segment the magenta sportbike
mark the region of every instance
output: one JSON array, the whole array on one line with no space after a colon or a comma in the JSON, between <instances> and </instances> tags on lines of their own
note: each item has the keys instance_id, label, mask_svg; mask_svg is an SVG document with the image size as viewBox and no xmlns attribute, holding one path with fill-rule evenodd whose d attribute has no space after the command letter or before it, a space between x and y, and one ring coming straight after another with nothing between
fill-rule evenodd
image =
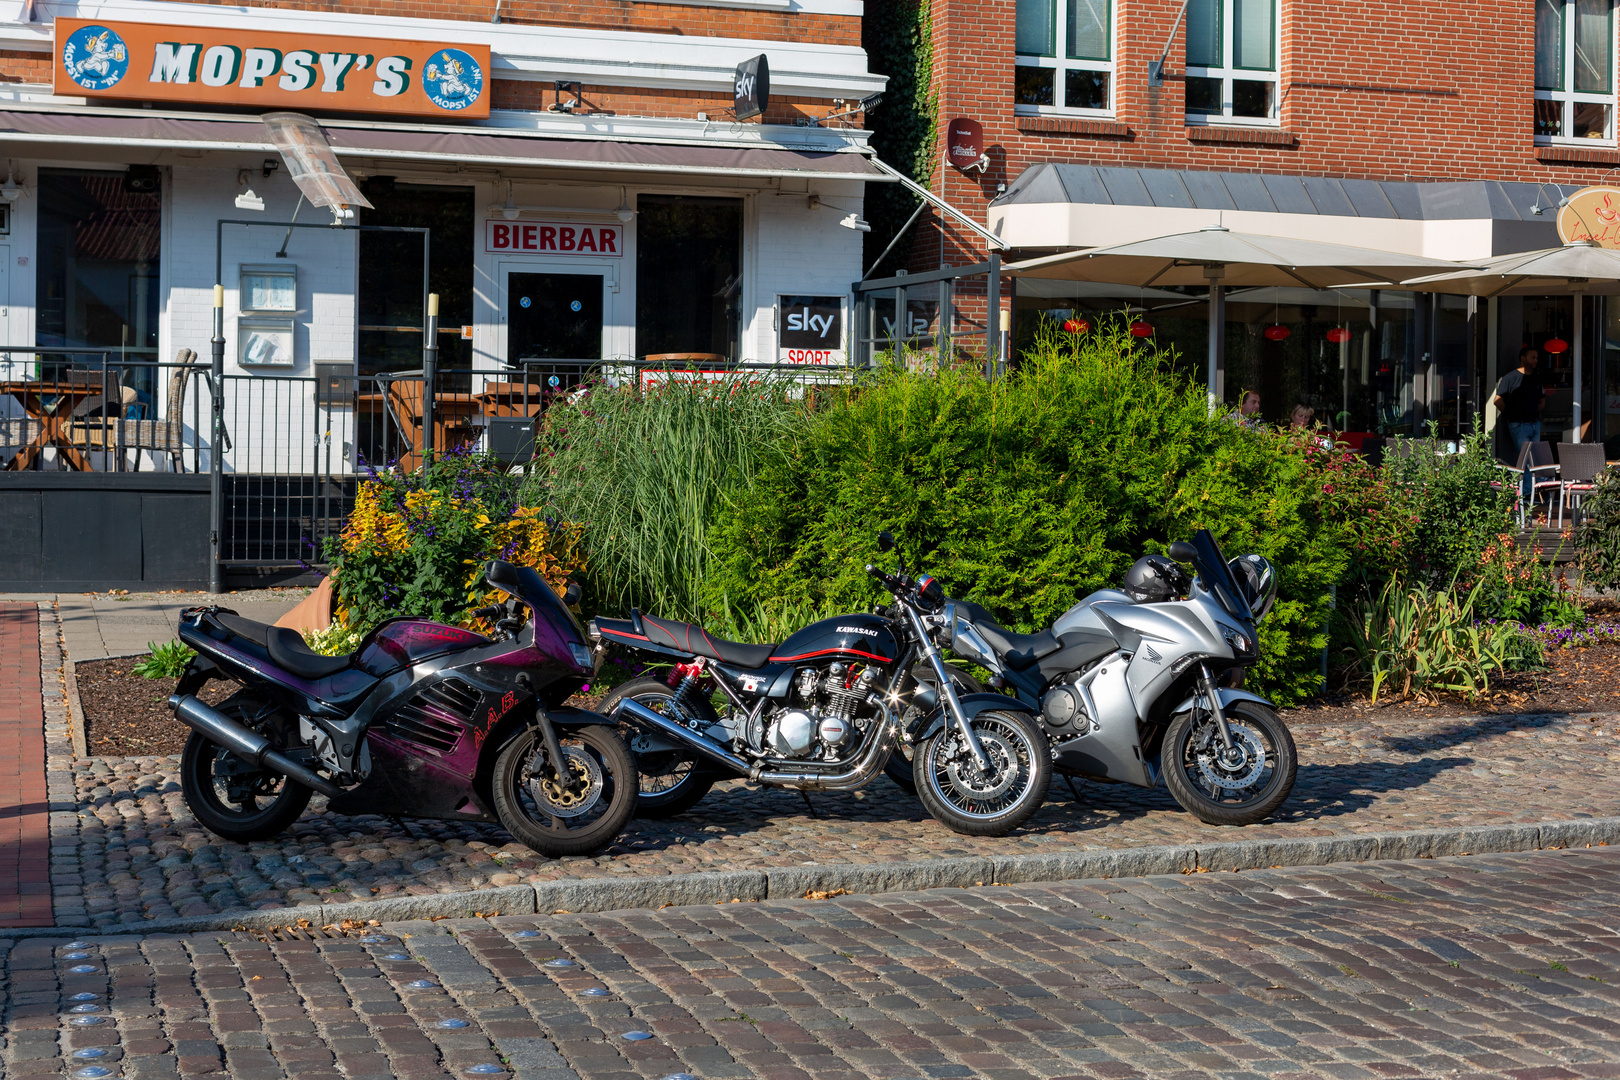
<instances>
[{"instance_id":1,"label":"magenta sportbike","mask_svg":"<svg viewBox=\"0 0 1620 1080\"><path fill-rule=\"evenodd\" d=\"M192 728L182 759L182 792L195 817L210 831L240 843L277 835L303 812L315 791L325 795L328 812L498 822L523 843L548 856L584 854L602 848L618 834L633 812L639 781L632 756L613 725L598 714L562 705L591 677L592 657L579 623L567 605L534 570L494 560L486 569L486 580L510 598L477 614L497 622L493 637L417 618L392 619L373 630L350 656L325 656L310 650L298 631L252 622L218 606L187 609L181 616L180 639L198 652L169 701L177 718ZM216 707L201 701L196 692L213 679L231 680L241 688Z\"/></svg>"}]
</instances>

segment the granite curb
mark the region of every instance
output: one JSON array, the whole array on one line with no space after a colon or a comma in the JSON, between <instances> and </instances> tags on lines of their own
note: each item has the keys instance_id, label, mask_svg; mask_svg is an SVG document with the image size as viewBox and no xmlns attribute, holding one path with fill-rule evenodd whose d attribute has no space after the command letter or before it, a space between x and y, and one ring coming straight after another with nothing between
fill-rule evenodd
<instances>
[{"instance_id":1,"label":"granite curb","mask_svg":"<svg viewBox=\"0 0 1620 1080\"><path fill-rule=\"evenodd\" d=\"M1240 841L984 858L973 857L880 864L818 865L654 877L579 879L442 894L194 916L123 925L103 931L83 926L44 928L0 928L0 939L17 937L137 935L245 929L262 930L296 924L301 918L319 927L347 920L401 921L482 915L573 914L660 907L804 899L814 894L837 895L1249 870L1599 846L1620 843L1620 816L1529 824L1510 824L1313 838Z\"/></svg>"}]
</instances>

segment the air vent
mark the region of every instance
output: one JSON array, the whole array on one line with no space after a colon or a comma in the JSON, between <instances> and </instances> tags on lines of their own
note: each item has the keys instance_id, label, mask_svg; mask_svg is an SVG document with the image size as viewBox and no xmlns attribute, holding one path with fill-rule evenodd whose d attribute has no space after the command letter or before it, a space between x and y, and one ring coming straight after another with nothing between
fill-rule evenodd
<instances>
[{"instance_id":1,"label":"air vent","mask_svg":"<svg viewBox=\"0 0 1620 1080\"><path fill-rule=\"evenodd\" d=\"M386 720L384 729L392 736L407 740L442 753L448 752L455 746L480 699L479 692L464 682L448 680L423 689Z\"/></svg>"}]
</instances>

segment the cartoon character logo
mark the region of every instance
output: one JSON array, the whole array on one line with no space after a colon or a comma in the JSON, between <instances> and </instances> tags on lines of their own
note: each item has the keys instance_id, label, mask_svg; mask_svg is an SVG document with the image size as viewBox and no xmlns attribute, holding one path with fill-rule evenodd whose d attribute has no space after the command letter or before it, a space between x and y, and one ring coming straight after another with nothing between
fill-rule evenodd
<instances>
[{"instance_id":1,"label":"cartoon character logo","mask_svg":"<svg viewBox=\"0 0 1620 1080\"><path fill-rule=\"evenodd\" d=\"M104 90L115 86L126 75L129 64L129 53L125 42L112 30L103 26L91 25L82 27L70 35L63 49L62 60L66 73L73 82L88 90Z\"/></svg>"},{"instance_id":2,"label":"cartoon character logo","mask_svg":"<svg viewBox=\"0 0 1620 1080\"><path fill-rule=\"evenodd\" d=\"M446 48L438 51L423 70L423 87L428 98L437 106L448 111L459 111L472 106L480 97L484 82L484 74L475 59L466 52L451 48Z\"/></svg>"}]
</instances>

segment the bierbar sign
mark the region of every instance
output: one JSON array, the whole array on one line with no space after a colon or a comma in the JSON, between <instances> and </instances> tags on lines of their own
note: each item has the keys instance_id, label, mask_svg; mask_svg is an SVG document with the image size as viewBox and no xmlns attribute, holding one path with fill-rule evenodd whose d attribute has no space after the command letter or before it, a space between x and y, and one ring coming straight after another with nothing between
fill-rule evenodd
<instances>
[{"instance_id":1,"label":"bierbar sign","mask_svg":"<svg viewBox=\"0 0 1620 1080\"><path fill-rule=\"evenodd\" d=\"M621 257L623 250L623 226L577 222L541 222L498 220L486 220L486 252L500 254L538 254L572 256Z\"/></svg>"},{"instance_id":2,"label":"bierbar sign","mask_svg":"<svg viewBox=\"0 0 1620 1080\"><path fill-rule=\"evenodd\" d=\"M55 22L54 92L63 95L204 105L239 105L265 110L290 108L308 112L347 112L423 116L488 117L490 54L489 46L403 41L330 35L98 21L60 17Z\"/></svg>"}]
</instances>

